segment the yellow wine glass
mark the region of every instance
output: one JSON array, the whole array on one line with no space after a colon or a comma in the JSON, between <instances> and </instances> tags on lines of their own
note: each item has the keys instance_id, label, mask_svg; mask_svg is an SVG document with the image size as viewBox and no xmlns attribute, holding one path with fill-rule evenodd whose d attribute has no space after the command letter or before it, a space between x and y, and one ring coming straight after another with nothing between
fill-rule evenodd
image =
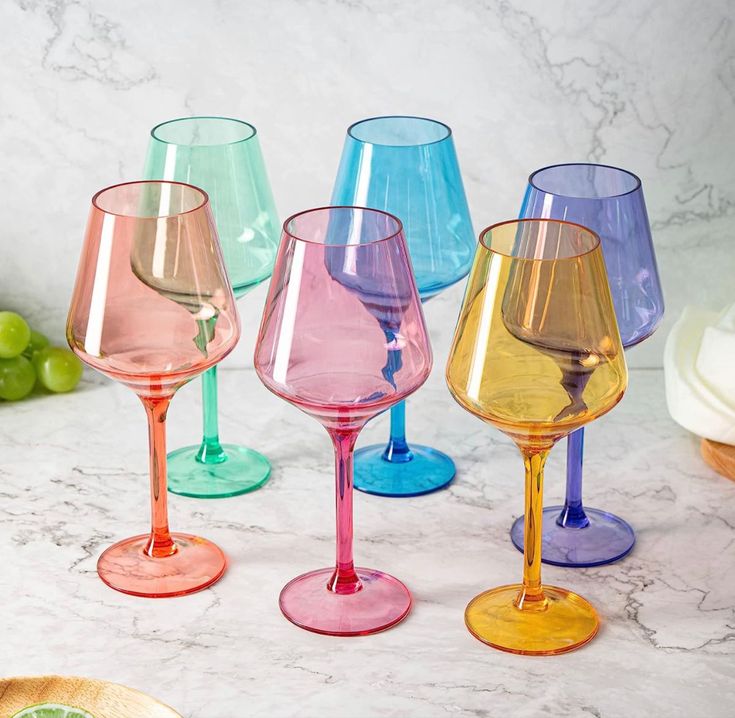
<instances>
[{"instance_id":1,"label":"yellow wine glass","mask_svg":"<svg viewBox=\"0 0 735 718\"><path fill-rule=\"evenodd\" d=\"M594 638L600 623L594 608L585 599L566 589L541 585L541 560L543 467L554 442L609 411L621 400L627 383L627 371L598 235L587 228L565 221L530 219L494 224L481 233L448 361L447 380L451 393L462 407L506 433L519 446L525 465L525 537L523 583L494 588L472 599L465 612L465 624L476 638L496 648L519 654L548 655L572 651Z\"/></svg>"}]
</instances>

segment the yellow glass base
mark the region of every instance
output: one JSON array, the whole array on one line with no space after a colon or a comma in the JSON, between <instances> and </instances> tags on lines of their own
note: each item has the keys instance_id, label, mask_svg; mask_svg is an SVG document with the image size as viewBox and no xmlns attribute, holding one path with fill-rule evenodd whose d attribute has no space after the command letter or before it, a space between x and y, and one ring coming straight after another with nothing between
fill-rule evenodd
<instances>
[{"instance_id":1,"label":"yellow glass base","mask_svg":"<svg viewBox=\"0 0 735 718\"><path fill-rule=\"evenodd\" d=\"M575 650L590 641L596 634L599 628L599 619L593 606L577 594L561 588L550 586L542 587L546 598L545 605L533 605L521 611L515 603L522 586L517 584L492 589L477 596L468 605L465 612L465 622L470 632L481 641L497 649L523 655L554 655Z\"/></svg>"}]
</instances>

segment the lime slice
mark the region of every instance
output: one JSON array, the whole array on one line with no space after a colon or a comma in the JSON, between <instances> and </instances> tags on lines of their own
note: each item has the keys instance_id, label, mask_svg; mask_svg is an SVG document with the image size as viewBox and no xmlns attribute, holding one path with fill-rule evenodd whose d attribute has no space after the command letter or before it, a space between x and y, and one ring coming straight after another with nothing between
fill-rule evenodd
<instances>
[{"instance_id":1,"label":"lime slice","mask_svg":"<svg viewBox=\"0 0 735 718\"><path fill-rule=\"evenodd\" d=\"M27 707L14 714L11 718L94 718L93 715L81 709L57 703L45 703Z\"/></svg>"}]
</instances>

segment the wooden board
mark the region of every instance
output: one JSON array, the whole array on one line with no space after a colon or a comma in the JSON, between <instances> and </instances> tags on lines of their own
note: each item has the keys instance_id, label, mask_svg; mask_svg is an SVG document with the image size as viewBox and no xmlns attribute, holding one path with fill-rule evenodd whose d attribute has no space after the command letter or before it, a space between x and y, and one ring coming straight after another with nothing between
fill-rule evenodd
<instances>
[{"instance_id":1,"label":"wooden board","mask_svg":"<svg viewBox=\"0 0 735 718\"><path fill-rule=\"evenodd\" d=\"M735 446L720 443L705 439L702 439L700 450L705 461L709 466L722 475L730 479L735 480Z\"/></svg>"},{"instance_id":2,"label":"wooden board","mask_svg":"<svg viewBox=\"0 0 735 718\"><path fill-rule=\"evenodd\" d=\"M52 676L20 677L0 680L0 718L8 718L27 706L48 702L56 702L84 709L97 718L182 718L177 712L143 693L117 684L85 678Z\"/></svg>"}]
</instances>

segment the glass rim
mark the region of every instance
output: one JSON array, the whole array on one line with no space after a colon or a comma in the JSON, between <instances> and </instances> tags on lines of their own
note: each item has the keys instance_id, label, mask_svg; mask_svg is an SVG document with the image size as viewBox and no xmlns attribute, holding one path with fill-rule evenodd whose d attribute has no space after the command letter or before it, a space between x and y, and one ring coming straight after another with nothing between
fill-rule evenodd
<instances>
[{"instance_id":1,"label":"glass rim","mask_svg":"<svg viewBox=\"0 0 735 718\"><path fill-rule=\"evenodd\" d=\"M629 170L617 166L599 163L577 162L571 162L569 163L559 163L546 166L536 169L529 175L528 180L529 185L540 192L554 196L575 199L601 200L618 198L631 194L639 190L642 186L642 181L636 174ZM566 167L599 167L609 169L628 176L634 179L634 187L627 191L615 194L611 194L598 197L568 195L550 191L544 189L534 182L534 178L539 174L548 170Z\"/></svg>"},{"instance_id":2,"label":"glass rim","mask_svg":"<svg viewBox=\"0 0 735 718\"><path fill-rule=\"evenodd\" d=\"M156 125L150 130L150 134L153 139L164 144L183 147L218 147L234 145L248 141L257 135L257 131L256 127L247 121L231 117L212 115L197 115L193 116L175 118L161 122ZM174 142L164 139L156 133L162 127L176 123L182 123L193 120L216 120L225 123L233 123L243 125L250 129L250 134L242 138L228 142L222 142L203 144L195 144Z\"/></svg>"},{"instance_id":3,"label":"glass rim","mask_svg":"<svg viewBox=\"0 0 735 718\"><path fill-rule=\"evenodd\" d=\"M209 204L209 197L206 191L194 185L182 182L166 180L134 180L115 184L104 188L95 193L92 198L92 206L96 209L104 214L124 218L144 220L144 219L155 220L177 217L186 215L200 210ZM133 185L177 185L193 190L201 196L201 202L191 209L166 215L146 216L135 214L128 214L110 211L99 205L98 200L104 193Z\"/></svg>"},{"instance_id":4,"label":"glass rim","mask_svg":"<svg viewBox=\"0 0 735 718\"><path fill-rule=\"evenodd\" d=\"M547 262L555 262L576 259L590 254L602 246L599 234L584 225L569 221L546 218L520 218L499 222L491 225L482 230L479 235L479 245L493 254L516 261ZM594 242L593 246L580 252L561 257L523 257L503 252L488 245L485 240L486 236L490 235L493 230L510 225L519 225L525 223L541 223L570 226L582 230L593 238Z\"/></svg>"},{"instance_id":5,"label":"glass rim","mask_svg":"<svg viewBox=\"0 0 735 718\"><path fill-rule=\"evenodd\" d=\"M377 146L399 148L406 147L404 148L427 146L442 142L452 137L452 130L450 126L439 120L422 116L414 115L383 115L379 116L373 116L361 119L348 126L347 135L357 142ZM353 129L362 124L373 122L377 120L385 120L387 119L399 119L416 120L441 126L445 129L446 134L441 138L427 142L419 142L408 144L394 144L378 142L371 142L361 139L353 134Z\"/></svg>"},{"instance_id":6,"label":"glass rim","mask_svg":"<svg viewBox=\"0 0 735 718\"><path fill-rule=\"evenodd\" d=\"M396 216L386 211L362 206L344 205L327 205L300 211L291 215L283 222L282 229L284 234L295 240L318 246L331 246L338 247L342 246L359 247L368 246L393 239L403 233L403 225L400 219ZM288 229L288 225L297 218L305 215L334 209L339 210L358 210L376 215L382 215L388 218L396 224L397 229L393 232L367 242L350 245L345 244L337 245L325 245L325 243L301 237Z\"/></svg>"}]
</instances>

